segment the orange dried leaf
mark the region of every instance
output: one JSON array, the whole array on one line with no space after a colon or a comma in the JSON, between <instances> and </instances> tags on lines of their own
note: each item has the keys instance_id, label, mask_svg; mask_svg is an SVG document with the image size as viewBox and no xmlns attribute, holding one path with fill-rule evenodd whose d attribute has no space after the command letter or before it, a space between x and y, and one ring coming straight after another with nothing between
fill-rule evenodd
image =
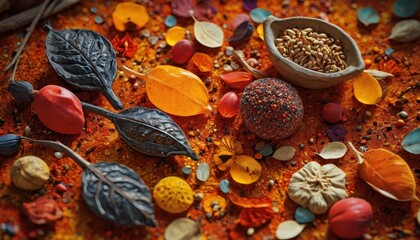
<instances>
[{"instance_id":1,"label":"orange dried leaf","mask_svg":"<svg viewBox=\"0 0 420 240\"><path fill-rule=\"evenodd\" d=\"M359 176L370 185L370 186L383 195L392 199L400 201L420 201L420 200L416 195L416 180L408 164L398 155L382 148L370 150L364 153L361 153L356 150L350 142L349 147L351 148L358 158L359 166Z\"/></svg>"},{"instance_id":2,"label":"orange dried leaf","mask_svg":"<svg viewBox=\"0 0 420 240\"><path fill-rule=\"evenodd\" d=\"M223 74L220 76L224 83L230 87L237 89L243 89L252 82L253 78L253 76L251 73L247 72L238 71L236 72L231 72L224 74Z\"/></svg>"},{"instance_id":3,"label":"orange dried leaf","mask_svg":"<svg viewBox=\"0 0 420 240\"><path fill-rule=\"evenodd\" d=\"M150 18L146 8L142 5L130 2L124 2L118 4L112 14L113 23L115 28L119 31L134 31L138 30L144 26L148 22Z\"/></svg>"},{"instance_id":4,"label":"orange dried leaf","mask_svg":"<svg viewBox=\"0 0 420 240\"><path fill-rule=\"evenodd\" d=\"M156 67L143 77L146 79L146 89L149 100L158 108L167 113L179 116L191 116L201 114L208 112L211 108L209 105L209 95L207 89L199 77L192 73L184 69L168 65L161 65Z\"/></svg>"},{"instance_id":5,"label":"orange dried leaf","mask_svg":"<svg viewBox=\"0 0 420 240\"><path fill-rule=\"evenodd\" d=\"M272 208L272 199L267 196L255 197L249 197L251 198L246 197L242 197L232 192L229 193L229 198L232 203L238 206L245 208L265 208L267 207Z\"/></svg>"},{"instance_id":6,"label":"orange dried leaf","mask_svg":"<svg viewBox=\"0 0 420 240\"><path fill-rule=\"evenodd\" d=\"M255 159L249 156L245 155L241 155L239 156L235 156L233 160L233 162L230 169L230 174L233 180L238 183L243 184L250 184L255 182L260 178L261 174L262 167L261 166Z\"/></svg>"},{"instance_id":7,"label":"orange dried leaf","mask_svg":"<svg viewBox=\"0 0 420 240\"><path fill-rule=\"evenodd\" d=\"M212 58L208 55L204 53L195 53L193 57L192 57L190 61L197 67L199 71L203 73L210 72L212 71L214 67Z\"/></svg>"},{"instance_id":8,"label":"orange dried leaf","mask_svg":"<svg viewBox=\"0 0 420 240\"><path fill-rule=\"evenodd\" d=\"M365 104L370 105L375 104L381 101L383 93L382 94L382 89L378 81L373 76L366 72L362 72L354 81L353 86L354 90L354 94L357 100L362 103Z\"/></svg>"},{"instance_id":9,"label":"orange dried leaf","mask_svg":"<svg viewBox=\"0 0 420 240\"><path fill-rule=\"evenodd\" d=\"M239 215L239 221L242 226L250 228L251 227L257 227L265 223L269 220L274 216L274 211L273 213L272 207L265 207L263 208L246 208L242 209Z\"/></svg>"}]
</instances>

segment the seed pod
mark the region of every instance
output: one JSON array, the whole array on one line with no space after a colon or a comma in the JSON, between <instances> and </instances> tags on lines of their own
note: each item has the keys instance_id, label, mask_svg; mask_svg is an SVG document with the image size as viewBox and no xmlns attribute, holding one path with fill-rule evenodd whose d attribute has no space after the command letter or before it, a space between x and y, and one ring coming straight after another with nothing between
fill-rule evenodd
<instances>
[{"instance_id":1,"label":"seed pod","mask_svg":"<svg viewBox=\"0 0 420 240\"><path fill-rule=\"evenodd\" d=\"M19 146L21 138L19 136L12 134L5 134L7 135L0 136L0 155L4 156L8 156L12 155L18 151Z\"/></svg>"},{"instance_id":2,"label":"seed pod","mask_svg":"<svg viewBox=\"0 0 420 240\"><path fill-rule=\"evenodd\" d=\"M18 81L12 80L13 81L10 81L9 87L8 89L12 96L15 100L16 102L21 103L27 102L32 100L32 96L33 88L32 84L26 81Z\"/></svg>"},{"instance_id":3,"label":"seed pod","mask_svg":"<svg viewBox=\"0 0 420 240\"><path fill-rule=\"evenodd\" d=\"M64 134L79 134L83 129L85 120L84 119L84 114L80 100L70 91L62 87L54 85L47 85L40 90L34 97L34 108L41 122L48 128L56 132Z\"/></svg>"},{"instance_id":4,"label":"seed pod","mask_svg":"<svg viewBox=\"0 0 420 240\"><path fill-rule=\"evenodd\" d=\"M39 189L48 181L50 172L48 165L41 159L35 156L27 156L17 159L12 165L10 173L12 182L17 188L25 190L35 190Z\"/></svg>"}]
</instances>

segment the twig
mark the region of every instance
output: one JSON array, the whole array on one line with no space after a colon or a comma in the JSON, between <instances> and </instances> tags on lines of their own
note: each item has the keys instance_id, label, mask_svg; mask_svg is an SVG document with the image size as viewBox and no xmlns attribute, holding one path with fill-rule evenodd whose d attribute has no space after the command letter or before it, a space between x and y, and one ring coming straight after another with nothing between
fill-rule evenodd
<instances>
[{"instance_id":1,"label":"twig","mask_svg":"<svg viewBox=\"0 0 420 240\"><path fill-rule=\"evenodd\" d=\"M17 29L25 25L30 23L34 18L38 12L41 6L36 6L34 7L29 9L25 11L19 13L15 15L4 20L0 21L0 33L8 31ZM82 0L60 0L62 1L57 1L57 2L54 7L55 8L48 8L44 13L41 18L45 18L53 15L74 4L81 1Z\"/></svg>"},{"instance_id":2,"label":"twig","mask_svg":"<svg viewBox=\"0 0 420 240\"><path fill-rule=\"evenodd\" d=\"M12 60L9 64L5 69L4 72L7 73L7 72L13 65L18 64L18 60L24 49L38 22L40 18L43 14L45 9L51 0L44 0L44 2L42 3L40 8L39 11L35 17L28 30L17 52ZM11 78L11 79L15 79L14 78L15 69L14 71Z\"/></svg>"}]
</instances>

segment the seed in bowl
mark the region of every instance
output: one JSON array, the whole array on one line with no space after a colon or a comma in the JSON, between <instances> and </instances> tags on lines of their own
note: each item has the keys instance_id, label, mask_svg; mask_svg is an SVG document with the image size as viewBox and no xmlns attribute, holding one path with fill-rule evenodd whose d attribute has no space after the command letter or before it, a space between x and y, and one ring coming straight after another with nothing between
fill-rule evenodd
<instances>
[{"instance_id":1,"label":"seed in bowl","mask_svg":"<svg viewBox=\"0 0 420 240\"><path fill-rule=\"evenodd\" d=\"M341 41L327 36L325 33L314 32L312 28L298 29L294 28L292 29L286 29L283 33L283 35L275 40L277 48L282 55L288 59L304 67L318 72L329 73L336 72L347 68L344 52L342 50Z\"/></svg>"}]
</instances>

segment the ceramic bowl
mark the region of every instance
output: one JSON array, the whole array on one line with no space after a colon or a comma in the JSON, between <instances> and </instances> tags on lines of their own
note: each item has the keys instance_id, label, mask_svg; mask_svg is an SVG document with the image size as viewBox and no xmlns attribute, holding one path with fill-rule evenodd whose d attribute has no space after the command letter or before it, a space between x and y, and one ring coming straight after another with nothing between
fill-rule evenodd
<instances>
[{"instance_id":1,"label":"ceramic bowl","mask_svg":"<svg viewBox=\"0 0 420 240\"><path fill-rule=\"evenodd\" d=\"M271 61L275 67L286 80L295 85L311 89L318 89L327 88L338 84L350 79L354 78L364 70L365 66L360 52L356 43L347 33L337 26L321 19L306 17L293 17L280 19L270 15L264 23L264 37ZM289 28L294 28L301 29L310 28L319 33L324 33L333 38L340 40L346 59L347 68L333 73L324 73L316 71L303 67L284 57L278 50L275 43L275 39L281 36L284 30Z\"/></svg>"}]
</instances>

